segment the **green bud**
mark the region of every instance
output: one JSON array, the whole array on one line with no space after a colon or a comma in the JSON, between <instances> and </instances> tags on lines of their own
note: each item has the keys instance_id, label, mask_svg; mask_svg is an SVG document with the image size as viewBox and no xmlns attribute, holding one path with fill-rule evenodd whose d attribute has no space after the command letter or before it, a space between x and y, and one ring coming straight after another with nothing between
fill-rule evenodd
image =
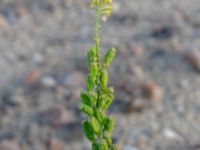
<instances>
[{"instance_id":1,"label":"green bud","mask_svg":"<svg viewBox=\"0 0 200 150\"><path fill-rule=\"evenodd\" d=\"M98 73L98 66L97 62L92 62L90 65L90 74L92 77L93 78L96 80Z\"/></svg>"},{"instance_id":2,"label":"green bud","mask_svg":"<svg viewBox=\"0 0 200 150\"><path fill-rule=\"evenodd\" d=\"M87 60L90 67L90 63L94 61L96 58L97 60L96 56L97 56L96 52L96 48L97 47L93 46L88 50L87 55Z\"/></svg>"},{"instance_id":3,"label":"green bud","mask_svg":"<svg viewBox=\"0 0 200 150\"><path fill-rule=\"evenodd\" d=\"M95 137L92 126L91 126L89 122L85 120L85 121L82 122L82 124L83 130L87 138L91 141L95 141Z\"/></svg>"},{"instance_id":4,"label":"green bud","mask_svg":"<svg viewBox=\"0 0 200 150\"><path fill-rule=\"evenodd\" d=\"M104 131L108 132L112 132L114 128L115 121L113 117L110 117L106 119L104 127Z\"/></svg>"},{"instance_id":5,"label":"green bud","mask_svg":"<svg viewBox=\"0 0 200 150\"><path fill-rule=\"evenodd\" d=\"M106 141L109 146L112 145L112 138L111 133L107 132L104 132L104 137Z\"/></svg>"},{"instance_id":6,"label":"green bud","mask_svg":"<svg viewBox=\"0 0 200 150\"><path fill-rule=\"evenodd\" d=\"M93 76L88 75L87 78L87 86L88 90L92 90L95 86L95 79L91 77Z\"/></svg>"},{"instance_id":7,"label":"green bud","mask_svg":"<svg viewBox=\"0 0 200 150\"><path fill-rule=\"evenodd\" d=\"M106 88L108 83L108 74L106 70L107 69L103 69L100 75L100 81L103 88Z\"/></svg>"},{"instance_id":8,"label":"green bud","mask_svg":"<svg viewBox=\"0 0 200 150\"><path fill-rule=\"evenodd\" d=\"M87 92L83 91L85 92L81 92L81 96L80 94L82 103L87 105L91 106L91 104L90 97L89 97Z\"/></svg>"},{"instance_id":9,"label":"green bud","mask_svg":"<svg viewBox=\"0 0 200 150\"><path fill-rule=\"evenodd\" d=\"M81 104L80 106L80 110L85 113L89 115L94 115L94 113L93 108L85 104Z\"/></svg>"},{"instance_id":10,"label":"green bud","mask_svg":"<svg viewBox=\"0 0 200 150\"><path fill-rule=\"evenodd\" d=\"M104 110L108 108L111 104L113 100L113 96L110 94L104 94L102 95L101 95L99 103L99 107L103 109Z\"/></svg>"},{"instance_id":11,"label":"green bud","mask_svg":"<svg viewBox=\"0 0 200 150\"><path fill-rule=\"evenodd\" d=\"M110 48L106 54L105 53L104 62L104 66L107 67L111 64L112 61L116 54L116 49L112 48L111 49Z\"/></svg>"},{"instance_id":12,"label":"green bud","mask_svg":"<svg viewBox=\"0 0 200 150\"><path fill-rule=\"evenodd\" d=\"M95 111L95 115L98 120L101 124L103 123L105 119L105 115L104 111L96 109Z\"/></svg>"},{"instance_id":13,"label":"green bud","mask_svg":"<svg viewBox=\"0 0 200 150\"><path fill-rule=\"evenodd\" d=\"M109 148L107 142L104 140L102 140L99 145L99 150L109 150Z\"/></svg>"},{"instance_id":14,"label":"green bud","mask_svg":"<svg viewBox=\"0 0 200 150\"><path fill-rule=\"evenodd\" d=\"M101 134L101 127L98 121L95 117L90 117L89 122L91 125L94 132L99 135Z\"/></svg>"},{"instance_id":15,"label":"green bud","mask_svg":"<svg viewBox=\"0 0 200 150\"><path fill-rule=\"evenodd\" d=\"M92 146L92 150L99 150L99 145L97 143L93 143Z\"/></svg>"},{"instance_id":16,"label":"green bud","mask_svg":"<svg viewBox=\"0 0 200 150\"><path fill-rule=\"evenodd\" d=\"M119 146L117 144L113 144L111 147L111 150L119 150Z\"/></svg>"},{"instance_id":17,"label":"green bud","mask_svg":"<svg viewBox=\"0 0 200 150\"><path fill-rule=\"evenodd\" d=\"M89 92L89 96L91 104L94 106L96 106L97 100L98 98L97 93L93 92Z\"/></svg>"}]
</instances>

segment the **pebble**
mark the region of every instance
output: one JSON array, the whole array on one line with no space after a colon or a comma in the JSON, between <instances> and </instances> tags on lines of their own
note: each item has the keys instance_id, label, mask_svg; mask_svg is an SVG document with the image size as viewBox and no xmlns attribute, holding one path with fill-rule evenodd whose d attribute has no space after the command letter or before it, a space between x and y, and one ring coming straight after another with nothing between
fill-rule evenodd
<instances>
[{"instance_id":1,"label":"pebble","mask_svg":"<svg viewBox=\"0 0 200 150\"><path fill-rule=\"evenodd\" d=\"M193 69L199 72L200 72L200 53L195 52L197 53L193 52L187 52L183 54L183 56L187 62L191 65Z\"/></svg>"},{"instance_id":2,"label":"pebble","mask_svg":"<svg viewBox=\"0 0 200 150\"><path fill-rule=\"evenodd\" d=\"M146 105L145 101L141 99L138 99L134 100L130 102L129 102L125 105L124 110L125 113L129 113L138 112L138 113L143 111Z\"/></svg>"},{"instance_id":3,"label":"pebble","mask_svg":"<svg viewBox=\"0 0 200 150\"><path fill-rule=\"evenodd\" d=\"M29 86L32 86L33 85L39 80L41 73L38 69L35 68L31 70L26 76L24 80L24 83Z\"/></svg>"},{"instance_id":4,"label":"pebble","mask_svg":"<svg viewBox=\"0 0 200 150\"><path fill-rule=\"evenodd\" d=\"M144 52L144 48L142 46L136 45L137 46L132 46L131 49L132 53L137 56L141 56Z\"/></svg>"},{"instance_id":5,"label":"pebble","mask_svg":"<svg viewBox=\"0 0 200 150\"><path fill-rule=\"evenodd\" d=\"M37 64L42 64L44 62L44 58L43 57L40 53L36 53L32 56L34 57L32 58L34 63Z\"/></svg>"},{"instance_id":6,"label":"pebble","mask_svg":"<svg viewBox=\"0 0 200 150\"><path fill-rule=\"evenodd\" d=\"M58 128L63 125L74 122L76 119L76 117L75 117L73 112L69 110L68 110L62 106L58 106L60 107L51 108L44 113L45 121L46 119L47 123L49 123L50 126L54 128Z\"/></svg>"},{"instance_id":7,"label":"pebble","mask_svg":"<svg viewBox=\"0 0 200 150\"><path fill-rule=\"evenodd\" d=\"M19 150L17 144L18 143L14 140L4 140L0 142L0 150Z\"/></svg>"},{"instance_id":8,"label":"pebble","mask_svg":"<svg viewBox=\"0 0 200 150\"><path fill-rule=\"evenodd\" d=\"M53 77L49 76L45 76L43 77L42 77L41 81L41 85L47 88L52 88L56 87L57 83L57 82Z\"/></svg>"},{"instance_id":9,"label":"pebble","mask_svg":"<svg viewBox=\"0 0 200 150\"><path fill-rule=\"evenodd\" d=\"M150 81L147 82L142 84L141 87L141 88L143 95L146 99L153 100L160 100L162 98L163 94L163 92L160 86L154 82Z\"/></svg>"},{"instance_id":10,"label":"pebble","mask_svg":"<svg viewBox=\"0 0 200 150\"><path fill-rule=\"evenodd\" d=\"M63 150L64 146L64 143L60 140L56 138L51 138L51 139L47 141L47 149L50 150Z\"/></svg>"},{"instance_id":11,"label":"pebble","mask_svg":"<svg viewBox=\"0 0 200 150\"><path fill-rule=\"evenodd\" d=\"M7 23L7 22L4 16L0 15L0 28L5 27Z\"/></svg>"},{"instance_id":12,"label":"pebble","mask_svg":"<svg viewBox=\"0 0 200 150\"><path fill-rule=\"evenodd\" d=\"M173 35L173 31L172 27L168 26L158 26L154 28L151 34L151 36L157 39L168 39L172 37Z\"/></svg>"},{"instance_id":13,"label":"pebble","mask_svg":"<svg viewBox=\"0 0 200 150\"><path fill-rule=\"evenodd\" d=\"M179 139L180 136L173 130L168 128L165 128L165 130L164 128L162 132L164 136L165 137L168 139L175 140Z\"/></svg>"},{"instance_id":14,"label":"pebble","mask_svg":"<svg viewBox=\"0 0 200 150\"><path fill-rule=\"evenodd\" d=\"M125 146L121 149L124 150L140 150L136 147L130 146Z\"/></svg>"},{"instance_id":15,"label":"pebble","mask_svg":"<svg viewBox=\"0 0 200 150\"><path fill-rule=\"evenodd\" d=\"M64 85L68 86L66 87L75 88L79 88L83 86L84 83L85 85L85 79L82 73L82 72L77 71L73 71L67 75L64 81Z\"/></svg>"}]
</instances>

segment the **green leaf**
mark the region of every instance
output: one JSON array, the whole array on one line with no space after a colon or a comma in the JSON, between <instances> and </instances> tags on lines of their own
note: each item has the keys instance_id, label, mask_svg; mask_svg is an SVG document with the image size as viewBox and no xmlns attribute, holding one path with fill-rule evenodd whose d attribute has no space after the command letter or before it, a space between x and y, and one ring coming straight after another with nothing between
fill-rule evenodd
<instances>
[{"instance_id":1,"label":"green leaf","mask_svg":"<svg viewBox=\"0 0 200 150\"><path fill-rule=\"evenodd\" d=\"M81 92L81 96L80 94L82 103L87 105L91 106L90 96L89 98L88 93L89 92L83 91L85 92Z\"/></svg>"},{"instance_id":2,"label":"green leaf","mask_svg":"<svg viewBox=\"0 0 200 150\"><path fill-rule=\"evenodd\" d=\"M81 104L80 106L80 110L85 113L91 116L95 114L94 113L93 108L85 104Z\"/></svg>"},{"instance_id":3,"label":"green leaf","mask_svg":"<svg viewBox=\"0 0 200 150\"><path fill-rule=\"evenodd\" d=\"M92 150L99 150L99 145L97 143L93 143L92 146Z\"/></svg>"},{"instance_id":4,"label":"green leaf","mask_svg":"<svg viewBox=\"0 0 200 150\"><path fill-rule=\"evenodd\" d=\"M109 150L109 148L107 142L104 140L102 140L99 145L99 150Z\"/></svg>"},{"instance_id":5,"label":"green leaf","mask_svg":"<svg viewBox=\"0 0 200 150\"><path fill-rule=\"evenodd\" d=\"M112 48L111 49L110 48L106 54L105 53L104 60L104 67L108 67L111 63L116 54L116 49Z\"/></svg>"},{"instance_id":6,"label":"green leaf","mask_svg":"<svg viewBox=\"0 0 200 150\"><path fill-rule=\"evenodd\" d=\"M93 131L93 129L89 122L85 120L85 121L82 122L82 124L83 130L86 136L89 140L93 142L94 140L95 142L95 135Z\"/></svg>"},{"instance_id":7,"label":"green leaf","mask_svg":"<svg viewBox=\"0 0 200 150\"><path fill-rule=\"evenodd\" d=\"M87 105L90 106L96 106L98 96L96 95L98 94L92 91L86 92L88 91L84 91L82 92L81 93L81 99L82 103Z\"/></svg>"},{"instance_id":8,"label":"green leaf","mask_svg":"<svg viewBox=\"0 0 200 150\"><path fill-rule=\"evenodd\" d=\"M101 128L100 124L96 118L94 117L90 117L89 122L91 125L94 132L99 135L101 134Z\"/></svg>"},{"instance_id":9,"label":"green leaf","mask_svg":"<svg viewBox=\"0 0 200 150\"><path fill-rule=\"evenodd\" d=\"M115 121L113 117L110 117L106 119L104 127L104 131L107 132L112 132L114 128Z\"/></svg>"},{"instance_id":10,"label":"green leaf","mask_svg":"<svg viewBox=\"0 0 200 150\"><path fill-rule=\"evenodd\" d=\"M108 74L106 70L107 69L103 69L100 75L100 81L103 88L106 88L108 83Z\"/></svg>"}]
</instances>

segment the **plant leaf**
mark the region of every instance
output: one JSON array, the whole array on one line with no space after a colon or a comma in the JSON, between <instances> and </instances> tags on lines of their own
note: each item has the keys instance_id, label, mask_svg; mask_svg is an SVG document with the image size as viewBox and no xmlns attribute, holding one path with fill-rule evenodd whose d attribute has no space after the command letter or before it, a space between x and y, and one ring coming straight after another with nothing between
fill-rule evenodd
<instances>
[{"instance_id":1,"label":"plant leaf","mask_svg":"<svg viewBox=\"0 0 200 150\"><path fill-rule=\"evenodd\" d=\"M95 137L92 127L89 122L85 120L85 121L82 122L82 124L83 130L86 136L89 140L93 142L94 140L95 142Z\"/></svg>"}]
</instances>

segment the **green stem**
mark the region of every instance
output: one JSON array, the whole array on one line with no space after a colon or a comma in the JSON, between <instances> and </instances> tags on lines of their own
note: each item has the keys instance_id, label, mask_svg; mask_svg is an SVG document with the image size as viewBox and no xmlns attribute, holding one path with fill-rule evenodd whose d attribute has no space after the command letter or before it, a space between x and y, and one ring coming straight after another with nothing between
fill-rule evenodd
<instances>
[{"instance_id":1,"label":"green stem","mask_svg":"<svg viewBox=\"0 0 200 150\"><path fill-rule=\"evenodd\" d=\"M100 56L99 43L100 39L99 41L99 25L100 27L99 20L100 12L98 6L96 9L96 20L95 35L96 49L97 57L98 67L100 71Z\"/></svg>"}]
</instances>

